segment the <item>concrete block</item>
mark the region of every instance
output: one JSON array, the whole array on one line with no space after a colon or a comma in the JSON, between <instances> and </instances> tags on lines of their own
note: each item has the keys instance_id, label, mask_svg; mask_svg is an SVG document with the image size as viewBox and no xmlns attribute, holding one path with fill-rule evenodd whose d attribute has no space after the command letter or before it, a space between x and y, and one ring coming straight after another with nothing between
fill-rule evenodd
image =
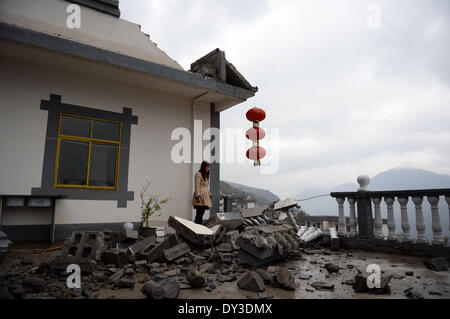
<instances>
[{"instance_id":1,"label":"concrete block","mask_svg":"<svg viewBox=\"0 0 450 319\"><path fill-rule=\"evenodd\" d=\"M120 251L116 249L109 249L107 250L103 250L102 253L101 259L104 264L108 265L113 264L120 268L125 264L126 259L126 255Z\"/></svg>"},{"instance_id":2,"label":"concrete block","mask_svg":"<svg viewBox=\"0 0 450 319\"><path fill-rule=\"evenodd\" d=\"M145 256L149 263L151 263L162 257L164 250L174 246L178 244L180 240L178 236L174 234L170 236L155 246L154 247L151 245L146 248L142 250L141 250L139 254Z\"/></svg>"},{"instance_id":3,"label":"concrete block","mask_svg":"<svg viewBox=\"0 0 450 319\"><path fill-rule=\"evenodd\" d=\"M255 292L261 292L265 290L265 287L264 282L260 275L257 272L253 271L249 271L237 282L237 286L241 289L248 290Z\"/></svg>"},{"instance_id":4,"label":"concrete block","mask_svg":"<svg viewBox=\"0 0 450 319\"><path fill-rule=\"evenodd\" d=\"M148 299L162 299L165 297L165 293L163 289L160 285L153 281L147 281L143 286L141 290Z\"/></svg>"},{"instance_id":5,"label":"concrete block","mask_svg":"<svg viewBox=\"0 0 450 319\"><path fill-rule=\"evenodd\" d=\"M133 245L129 247L128 248L129 253L130 251L130 254L135 255L144 249L148 247L154 243L156 239L156 236L150 236L142 240L137 242Z\"/></svg>"},{"instance_id":6,"label":"concrete block","mask_svg":"<svg viewBox=\"0 0 450 319\"><path fill-rule=\"evenodd\" d=\"M237 256L241 261L242 262L247 264L255 268L257 268L274 262L280 259L280 255L273 255L269 257L262 259L260 259L242 249L240 249L237 255Z\"/></svg>"},{"instance_id":7,"label":"concrete block","mask_svg":"<svg viewBox=\"0 0 450 319\"><path fill-rule=\"evenodd\" d=\"M287 268L283 267L278 267L273 278L273 286L276 287L285 289L290 290L295 290L296 286L295 279L292 274Z\"/></svg>"},{"instance_id":8,"label":"concrete block","mask_svg":"<svg viewBox=\"0 0 450 319\"><path fill-rule=\"evenodd\" d=\"M190 249L188 245L184 242L175 246L164 250L163 253L164 259L168 262L170 262L180 257L185 255L190 252Z\"/></svg>"},{"instance_id":9,"label":"concrete block","mask_svg":"<svg viewBox=\"0 0 450 319\"><path fill-rule=\"evenodd\" d=\"M216 225L222 225L227 228L227 229L232 230L236 229L242 225L243 221L243 217L241 213L219 213L210 217L208 221L206 222L205 226L209 228L210 228Z\"/></svg>"},{"instance_id":10,"label":"concrete block","mask_svg":"<svg viewBox=\"0 0 450 319\"><path fill-rule=\"evenodd\" d=\"M194 288L200 288L205 286L206 285L206 281L205 279L198 270L194 269L190 268L192 269L188 269L186 273L186 278L190 285Z\"/></svg>"},{"instance_id":11,"label":"concrete block","mask_svg":"<svg viewBox=\"0 0 450 319\"><path fill-rule=\"evenodd\" d=\"M214 234L213 230L209 229L209 228L202 225L196 224L188 220L178 217L174 216L170 216L168 222L168 226L172 227L178 232L181 237L191 243L195 245L208 245L210 244Z\"/></svg>"},{"instance_id":12,"label":"concrete block","mask_svg":"<svg viewBox=\"0 0 450 319\"><path fill-rule=\"evenodd\" d=\"M74 231L70 237L65 240L64 247L61 254L62 257L70 256L78 258L83 258L92 259L98 261L101 259L101 255L104 245L104 235L102 232L88 231L89 232Z\"/></svg>"}]
</instances>

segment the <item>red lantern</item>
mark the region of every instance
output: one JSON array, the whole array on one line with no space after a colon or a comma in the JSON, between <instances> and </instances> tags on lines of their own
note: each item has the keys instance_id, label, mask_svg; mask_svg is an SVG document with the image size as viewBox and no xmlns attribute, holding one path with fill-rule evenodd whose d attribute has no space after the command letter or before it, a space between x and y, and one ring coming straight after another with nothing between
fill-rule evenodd
<instances>
[{"instance_id":1,"label":"red lantern","mask_svg":"<svg viewBox=\"0 0 450 319\"><path fill-rule=\"evenodd\" d=\"M246 116L249 121L259 123L259 122L264 120L266 116L265 111L259 108L255 107L251 108L246 114Z\"/></svg>"},{"instance_id":2,"label":"red lantern","mask_svg":"<svg viewBox=\"0 0 450 319\"><path fill-rule=\"evenodd\" d=\"M266 150L262 147L258 146L254 146L247 150L246 154L247 158L248 158L251 160L257 161L265 157L266 153Z\"/></svg>"},{"instance_id":3,"label":"red lantern","mask_svg":"<svg viewBox=\"0 0 450 319\"><path fill-rule=\"evenodd\" d=\"M266 133L264 129L257 127L252 127L246 131L246 136L249 140L253 141L257 141L262 139L265 137Z\"/></svg>"}]
</instances>

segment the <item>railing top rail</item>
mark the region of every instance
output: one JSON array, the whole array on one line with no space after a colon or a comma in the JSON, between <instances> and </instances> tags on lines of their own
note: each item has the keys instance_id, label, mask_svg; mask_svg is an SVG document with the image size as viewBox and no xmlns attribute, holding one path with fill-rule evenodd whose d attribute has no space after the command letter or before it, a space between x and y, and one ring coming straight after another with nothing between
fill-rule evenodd
<instances>
[{"instance_id":1,"label":"railing top rail","mask_svg":"<svg viewBox=\"0 0 450 319\"><path fill-rule=\"evenodd\" d=\"M341 198L348 197L352 198L365 197L398 197L403 198L401 197L430 196L450 196L450 187L445 189L426 189L404 190L399 190L377 191L368 191L346 192L333 192L329 195L334 198Z\"/></svg>"}]
</instances>

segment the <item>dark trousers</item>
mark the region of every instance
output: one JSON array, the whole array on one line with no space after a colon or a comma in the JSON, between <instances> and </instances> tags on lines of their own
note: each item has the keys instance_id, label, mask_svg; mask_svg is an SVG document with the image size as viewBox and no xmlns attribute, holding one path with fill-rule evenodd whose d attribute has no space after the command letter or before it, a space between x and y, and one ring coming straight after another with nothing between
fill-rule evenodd
<instances>
[{"instance_id":1,"label":"dark trousers","mask_svg":"<svg viewBox=\"0 0 450 319\"><path fill-rule=\"evenodd\" d=\"M205 212L206 209L208 209L208 206L194 206L195 210L196 210L195 223L198 224L202 225L203 220L203 216Z\"/></svg>"}]
</instances>

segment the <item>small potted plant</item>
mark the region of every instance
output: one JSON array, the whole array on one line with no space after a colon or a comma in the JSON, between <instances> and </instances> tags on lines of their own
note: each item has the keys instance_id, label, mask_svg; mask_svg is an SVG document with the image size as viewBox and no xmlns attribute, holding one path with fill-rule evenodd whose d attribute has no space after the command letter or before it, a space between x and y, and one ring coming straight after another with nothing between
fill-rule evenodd
<instances>
[{"instance_id":1,"label":"small potted plant","mask_svg":"<svg viewBox=\"0 0 450 319\"><path fill-rule=\"evenodd\" d=\"M156 227L149 227L149 220L152 216L156 215L157 216L161 216L160 210L162 205L166 204L170 200L167 198L162 200L161 201L157 195L152 195L146 200L146 195L151 182L147 182L147 184L141 188L140 192L141 202L141 225L139 228L139 235L144 237L148 237L154 235L156 236Z\"/></svg>"}]
</instances>

